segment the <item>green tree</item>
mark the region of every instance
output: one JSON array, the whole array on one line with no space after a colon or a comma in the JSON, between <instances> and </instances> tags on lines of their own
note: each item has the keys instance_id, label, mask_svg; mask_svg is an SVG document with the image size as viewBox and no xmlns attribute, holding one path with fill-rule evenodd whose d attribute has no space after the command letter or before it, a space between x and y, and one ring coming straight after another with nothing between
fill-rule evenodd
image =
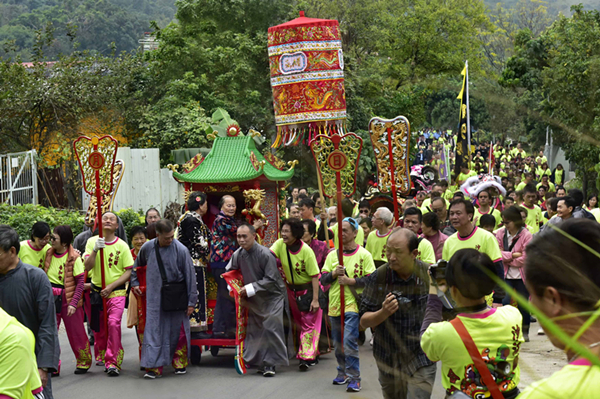
<instances>
[{"instance_id":1,"label":"green tree","mask_svg":"<svg viewBox=\"0 0 600 399\"><path fill-rule=\"evenodd\" d=\"M588 184L594 186L596 173L594 166L598 163L600 152L600 95L599 87L600 81L600 13L596 10L584 11L582 5L572 7L573 16L569 18L561 16L545 34L548 44L548 68L544 68L541 73L543 92L547 95L542 103L544 112L555 132L554 141L563 148L568 159L577 161L578 173L582 179L584 192L588 189Z\"/></svg>"}]
</instances>

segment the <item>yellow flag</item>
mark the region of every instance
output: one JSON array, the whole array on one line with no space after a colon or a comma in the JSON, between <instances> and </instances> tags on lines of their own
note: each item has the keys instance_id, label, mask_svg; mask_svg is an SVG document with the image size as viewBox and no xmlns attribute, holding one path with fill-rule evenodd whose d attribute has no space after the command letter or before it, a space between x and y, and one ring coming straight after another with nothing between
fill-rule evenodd
<instances>
[{"instance_id":1,"label":"yellow flag","mask_svg":"<svg viewBox=\"0 0 600 399\"><path fill-rule=\"evenodd\" d=\"M467 68L466 64L463 70L462 69L461 75L463 75L463 84L461 88L461 90L457 98L458 99L462 100L464 91L465 91L466 77L467 72Z\"/></svg>"}]
</instances>

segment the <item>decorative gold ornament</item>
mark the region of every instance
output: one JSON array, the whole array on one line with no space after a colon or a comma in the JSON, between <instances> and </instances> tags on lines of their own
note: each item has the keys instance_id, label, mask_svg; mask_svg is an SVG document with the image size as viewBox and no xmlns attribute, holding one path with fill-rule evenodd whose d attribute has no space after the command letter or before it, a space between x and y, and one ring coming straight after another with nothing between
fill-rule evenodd
<instances>
[{"instance_id":1,"label":"decorative gold ornament","mask_svg":"<svg viewBox=\"0 0 600 399\"><path fill-rule=\"evenodd\" d=\"M336 172L332 167L339 171L341 180L341 190L344 196L348 197L352 195L356 188L356 176L358 168L358 162L362 148L362 139L354 133L348 133L344 135L337 135L329 136L321 135L317 136L311 141L310 146L318 166L318 170L323 182L323 192L326 197L336 197Z\"/></svg>"},{"instance_id":2,"label":"decorative gold ornament","mask_svg":"<svg viewBox=\"0 0 600 399\"><path fill-rule=\"evenodd\" d=\"M272 154L268 149L264 151L264 158L274 167L279 170L283 171L285 166L286 165L284 161L280 159L273 154Z\"/></svg>"},{"instance_id":3,"label":"decorative gold ornament","mask_svg":"<svg viewBox=\"0 0 600 399\"><path fill-rule=\"evenodd\" d=\"M110 192L102 194L102 206L101 215L108 211L112 211L114 204L114 199L123 176L124 168L124 162L121 160L116 160L113 169L113 188ZM87 224L92 224L96 217L98 211L97 209L96 198L93 194L90 198L90 202L83 221Z\"/></svg>"},{"instance_id":4,"label":"decorative gold ornament","mask_svg":"<svg viewBox=\"0 0 600 399\"><path fill-rule=\"evenodd\" d=\"M205 187L204 191L205 193L226 192L235 192L240 191L240 186L236 185L236 186L229 185L225 186L212 186L210 185Z\"/></svg>"},{"instance_id":5,"label":"decorative gold ornament","mask_svg":"<svg viewBox=\"0 0 600 399\"><path fill-rule=\"evenodd\" d=\"M266 192L262 189L251 189L242 191L244 196L247 208L251 206L253 207L250 209L245 209L243 213L262 219L267 220L266 216L261 212L260 208L265 198ZM252 206L252 201L254 201L254 205Z\"/></svg>"},{"instance_id":6,"label":"decorative gold ornament","mask_svg":"<svg viewBox=\"0 0 600 399\"><path fill-rule=\"evenodd\" d=\"M189 173L196 169L203 161L204 159L203 154L199 153L191 159L187 163L183 164L183 173Z\"/></svg>"},{"instance_id":7,"label":"decorative gold ornament","mask_svg":"<svg viewBox=\"0 0 600 399\"><path fill-rule=\"evenodd\" d=\"M113 181L111 175L112 171L111 169L112 161L116 155L117 142L112 139L107 139L105 135L101 140L96 137L91 139L87 138L83 139L81 137L74 142L75 150L80 161L80 165L86 191L91 195L95 195L89 189L95 189L95 174L96 170L90 164L90 157L94 151L94 142L98 145L97 151L101 154L105 161L104 166L99 169L100 181L100 189L102 193L110 192Z\"/></svg>"},{"instance_id":8,"label":"decorative gold ornament","mask_svg":"<svg viewBox=\"0 0 600 399\"><path fill-rule=\"evenodd\" d=\"M168 164L167 167L169 169L173 172L177 172L177 170L180 166L177 164Z\"/></svg>"},{"instance_id":9,"label":"decorative gold ornament","mask_svg":"<svg viewBox=\"0 0 600 399\"><path fill-rule=\"evenodd\" d=\"M399 116L391 120L379 118L372 118L369 124L369 129L378 172L378 189L382 192L392 192L392 184L394 183L398 193L409 193L411 185L410 180L409 157L410 124L407 118ZM392 174L394 178L394 182L392 182Z\"/></svg>"}]
</instances>

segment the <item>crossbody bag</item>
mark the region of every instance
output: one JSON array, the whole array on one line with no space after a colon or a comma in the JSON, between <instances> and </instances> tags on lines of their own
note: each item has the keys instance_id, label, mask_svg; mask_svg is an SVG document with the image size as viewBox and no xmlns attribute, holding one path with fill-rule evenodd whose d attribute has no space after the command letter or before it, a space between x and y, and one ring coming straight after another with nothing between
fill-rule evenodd
<instances>
[{"instance_id":1,"label":"crossbody bag","mask_svg":"<svg viewBox=\"0 0 600 399\"><path fill-rule=\"evenodd\" d=\"M162 260L160 255L158 242L155 242L155 252L162 280L161 295L161 309L164 311L180 311L187 310L188 304L188 298L187 285L185 281L177 282L168 282Z\"/></svg>"},{"instance_id":2,"label":"crossbody bag","mask_svg":"<svg viewBox=\"0 0 600 399\"><path fill-rule=\"evenodd\" d=\"M312 283L305 284L307 287L301 286L296 286L294 280L294 272L292 266L291 257L289 251L286 246L286 250L288 261L288 267L292 281L292 286L291 288L294 293L295 298L297 307L301 312L309 312L311 307L313 292ZM306 294L300 296L296 296L295 293L300 290L307 290Z\"/></svg>"}]
</instances>

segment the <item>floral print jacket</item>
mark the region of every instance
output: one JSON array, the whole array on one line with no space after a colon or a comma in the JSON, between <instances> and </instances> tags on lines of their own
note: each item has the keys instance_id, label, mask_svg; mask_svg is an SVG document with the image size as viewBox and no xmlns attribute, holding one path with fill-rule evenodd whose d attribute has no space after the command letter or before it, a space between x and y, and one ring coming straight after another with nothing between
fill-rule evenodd
<instances>
[{"instance_id":1,"label":"floral print jacket","mask_svg":"<svg viewBox=\"0 0 600 399\"><path fill-rule=\"evenodd\" d=\"M239 248L236 240L237 236L237 225L235 219L232 217L226 216L221 210L213 223L212 235L210 264L212 269L216 269L225 268L234 252Z\"/></svg>"}]
</instances>

